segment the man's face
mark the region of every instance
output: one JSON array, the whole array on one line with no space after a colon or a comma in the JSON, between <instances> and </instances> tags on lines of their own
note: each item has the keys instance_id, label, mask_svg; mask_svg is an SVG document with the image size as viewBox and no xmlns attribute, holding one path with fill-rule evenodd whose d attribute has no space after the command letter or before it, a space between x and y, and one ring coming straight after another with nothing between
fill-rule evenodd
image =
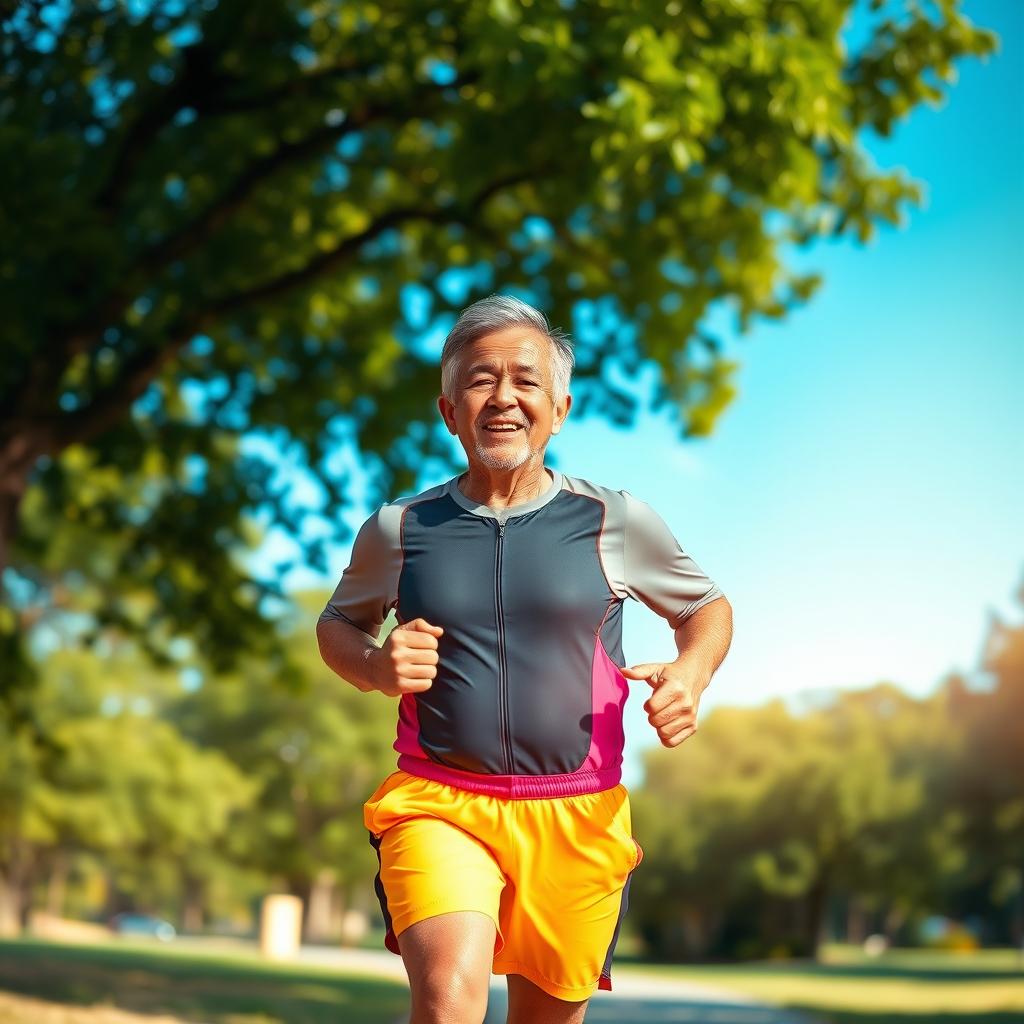
<instances>
[{"instance_id":1,"label":"man's face","mask_svg":"<svg viewBox=\"0 0 1024 1024\"><path fill-rule=\"evenodd\" d=\"M480 464L492 470L513 470L524 464L532 456L543 452L551 435L559 431L572 402L569 394L555 403L553 385L552 345L544 336L529 328L512 327L483 336L463 350L455 380L454 403L443 395L438 398L438 406L450 432L458 436L470 462ZM516 425L516 429L498 429L500 423Z\"/></svg>"}]
</instances>

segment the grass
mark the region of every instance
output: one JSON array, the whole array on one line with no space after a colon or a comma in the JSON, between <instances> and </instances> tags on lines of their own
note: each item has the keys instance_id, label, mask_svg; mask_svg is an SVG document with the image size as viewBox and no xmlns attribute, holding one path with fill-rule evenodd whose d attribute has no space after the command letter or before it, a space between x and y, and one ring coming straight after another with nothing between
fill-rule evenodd
<instances>
[{"instance_id":1,"label":"grass","mask_svg":"<svg viewBox=\"0 0 1024 1024\"><path fill-rule=\"evenodd\" d=\"M868 957L857 947L834 945L824 947L820 961L766 961L744 964L686 965L618 964L618 974L678 978L718 986L747 994L787 1009L801 1010L832 1024L1024 1024L1024 961L1014 949L983 950L972 953L950 953L921 950L891 950L876 958Z\"/></svg>"},{"instance_id":2,"label":"grass","mask_svg":"<svg viewBox=\"0 0 1024 1024\"><path fill-rule=\"evenodd\" d=\"M0 990L43 998L51 1005L85 1007L103 1004L139 1014L168 1014L180 1020L224 1024L392 1024L408 1011L406 986L390 980L343 974L333 967L268 962L252 952L216 953L120 942L83 946L28 940L0 941ZM868 958L857 947L827 946L820 961L769 961L744 964L688 965L647 964L626 958L616 961L615 974L689 980L744 993L788 1009L801 1010L827 1024L1022 1024L1024 1020L1024 971L1021 958L1014 950L987 950L967 954L894 949L877 958ZM22 1015L0 1003L0 1024L36 1024L42 1019L37 1008ZM95 1010L95 1016L68 1016L66 1024L122 1024L113 1011Z\"/></svg>"},{"instance_id":3,"label":"grass","mask_svg":"<svg viewBox=\"0 0 1024 1024\"><path fill-rule=\"evenodd\" d=\"M278 964L250 955L215 955L122 944L73 945L31 940L0 941L0 989L53 1002L83 1006L112 1003L123 1010L149 1014L168 1014L185 1021L201 1021L207 1024L333 1024L344 1021L354 1024L391 1024L408 1011L408 991L403 984L385 979L352 976L314 965Z\"/></svg>"}]
</instances>

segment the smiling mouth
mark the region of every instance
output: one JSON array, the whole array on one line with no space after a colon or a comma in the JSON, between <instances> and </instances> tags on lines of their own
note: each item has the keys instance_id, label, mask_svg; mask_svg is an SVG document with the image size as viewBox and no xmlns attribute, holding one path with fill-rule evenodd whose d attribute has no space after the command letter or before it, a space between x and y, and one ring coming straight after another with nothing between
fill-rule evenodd
<instances>
[{"instance_id":1,"label":"smiling mouth","mask_svg":"<svg viewBox=\"0 0 1024 1024\"><path fill-rule=\"evenodd\" d=\"M520 425L500 427L491 427L485 425L482 429L486 432L494 435L513 434L524 428Z\"/></svg>"}]
</instances>

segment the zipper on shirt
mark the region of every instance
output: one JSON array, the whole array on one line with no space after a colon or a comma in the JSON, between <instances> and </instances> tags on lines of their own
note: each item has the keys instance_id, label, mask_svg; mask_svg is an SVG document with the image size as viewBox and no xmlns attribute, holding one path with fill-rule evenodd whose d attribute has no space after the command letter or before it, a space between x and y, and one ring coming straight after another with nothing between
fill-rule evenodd
<instances>
[{"instance_id":1,"label":"zipper on shirt","mask_svg":"<svg viewBox=\"0 0 1024 1024\"><path fill-rule=\"evenodd\" d=\"M498 694L499 724L504 770L504 774L512 774L512 754L508 723L507 669L501 587L503 544L505 523L498 521L497 526L495 570L495 607L497 631L498 657Z\"/></svg>"}]
</instances>

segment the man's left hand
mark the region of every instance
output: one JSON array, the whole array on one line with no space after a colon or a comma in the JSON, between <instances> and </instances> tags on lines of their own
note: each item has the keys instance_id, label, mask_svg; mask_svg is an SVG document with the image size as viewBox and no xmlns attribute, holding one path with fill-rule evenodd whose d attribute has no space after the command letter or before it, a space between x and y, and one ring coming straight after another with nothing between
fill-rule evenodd
<instances>
[{"instance_id":1,"label":"man's left hand","mask_svg":"<svg viewBox=\"0 0 1024 1024\"><path fill-rule=\"evenodd\" d=\"M688 667L673 662L669 663L644 663L621 669L621 674L630 679L645 680L653 687L653 693L643 706L650 722L655 728L664 747L676 747L697 730L696 720L700 697L704 686L698 674Z\"/></svg>"}]
</instances>

